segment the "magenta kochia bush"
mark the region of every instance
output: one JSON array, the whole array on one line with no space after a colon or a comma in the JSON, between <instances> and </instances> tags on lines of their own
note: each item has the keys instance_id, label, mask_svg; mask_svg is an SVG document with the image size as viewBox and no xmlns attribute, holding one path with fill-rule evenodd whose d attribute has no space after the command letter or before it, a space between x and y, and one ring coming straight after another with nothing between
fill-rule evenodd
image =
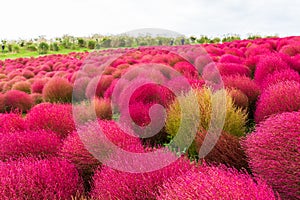
<instances>
[{"instance_id":1,"label":"magenta kochia bush","mask_svg":"<svg viewBox=\"0 0 300 200\"><path fill-rule=\"evenodd\" d=\"M246 66L241 64L231 63L218 63L217 66L221 76L235 75L235 74L243 76L250 76L250 69Z\"/></svg>"},{"instance_id":2,"label":"magenta kochia bush","mask_svg":"<svg viewBox=\"0 0 300 200\"><path fill-rule=\"evenodd\" d=\"M97 159L93 157L91 153L87 150L85 145L88 145L89 148L96 148L92 150L94 152L106 154L105 142L99 132L101 130L108 140L117 146L127 151L132 151L143 152L144 149L139 138L130 135L126 132L121 129L116 122L112 121L107 121L97 120L99 121L89 122L80 127L80 135L76 132L69 135L65 140L62 148L60 152L60 155L74 163L81 172L88 171L92 170L100 164L100 163ZM105 146L98 146L103 145Z\"/></svg>"},{"instance_id":3,"label":"magenta kochia bush","mask_svg":"<svg viewBox=\"0 0 300 200\"><path fill-rule=\"evenodd\" d=\"M287 69L285 70L277 71L272 74L268 75L262 82L260 86L261 86L261 89L264 90L268 88L268 87L280 82L289 81L295 81L300 83L300 76L298 72L291 69Z\"/></svg>"},{"instance_id":4,"label":"magenta kochia bush","mask_svg":"<svg viewBox=\"0 0 300 200\"><path fill-rule=\"evenodd\" d=\"M236 199L275 200L277 195L275 195L271 188L267 185L263 181L259 180L257 182L252 179L250 175L246 174L242 174L235 169L227 168L223 166L216 167L203 165L198 167L197 171L189 172L180 176L171 178L164 183L159 190L160 194L157 199L161 200L186 199L202 199L204 200L215 199L229 200Z\"/></svg>"},{"instance_id":5,"label":"magenta kochia bush","mask_svg":"<svg viewBox=\"0 0 300 200\"><path fill-rule=\"evenodd\" d=\"M261 57L258 63L255 71L254 76L255 81L259 84L263 83L262 82L266 77L268 75L280 70L288 69L290 68L286 62L284 62L280 56L281 55L271 54L270 55Z\"/></svg>"},{"instance_id":6,"label":"magenta kochia bush","mask_svg":"<svg viewBox=\"0 0 300 200\"><path fill-rule=\"evenodd\" d=\"M36 157L55 156L61 145L61 140L56 134L49 131L39 130L41 131L24 131L9 133L0 133L0 160L14 159L25 156Z\"/></svg>"},{"instance_id":7,"label":"magenta kochia bush","mask_svg":"<svg viewBox=\"0 0 300 200\"><path fill-rule=\"evenodd\" d=\"M249 164L252 170L255 175L261 177L269 183L273 188L279 192L283 199L300 199L299 185L300 175L300 170L299 166L300 160L300 112L281 113L283 114L274 115L263 122L257 127L255 132L251 133L242 143L243 146L249 159Z\"/></svg>"},{"instance_id":8,"label":"magenta kochia bush","mask_svg":"<svg viewBox=\"0 0 300 200\"><path fill-rule=\"evenodd\" d=\"M101 169L97 170L93 178L94 187L92 190L91 195L93 199L154 199L158 194L158 188L165 181L169 178L178 176L185 173L193 168L194 168L190 161L184 158L180 158L173 163L168 166L158 170L150 172L142 173L132 173L120 171L115 170L105 166Z\"/></svg>"},{"instance_id":9,"label":"magenta kochia bush","mask_svg":"<svg viewBox=\"0 0 300 200\"><path fill-rule=\"evenodd\" d=\"M255 113L255 121L258 123L271 115L284 112L296 111L300 110L300 84L299 82L291 81L284 81L286 82L281 82L271 86L264 91L259 98L258 102L257 100L257 105Z\"/></svg>"},{"instance_id":10,"label":"magenta kochia bush","mask_svg":"<svg viewBox=\"0 0 300 200\"><path fill-rule=\"evenodd\" d=\"M37 105L30 110L26 117L26 121L28 125L31 130L38 130L43 129L52 131L56 133L62 138L68 137L67 136L67 135L75 130L75 124L73 119L72 110L72 105L68 104L59 104L44 103Z\"/></svg>"},{"instance_id":11,"label":"magenta kochia bush","mask_svg":"<svg viewBox=\"0 0 300 200\"><path fill-rule=\"evenodd\" d=\"M27 128L27 124L26 124L24 119L22 118L20 114L10 113L6 113L8 114L0 114L0 133L4 133L8 134L13 132L26 130Z\"/></svg>"},{"instance_id":12,"label":"magenta kochia bush","mask_svg":"<svg viewBox=\"0 0 300 200\"><path fill-rule=\"evenodd\" d=\"M38 160L30 158L18 161L0 162L0 195L2 200L21 199L72 199L70 198L83 191L82 181L74 165L73 165L66 161L53 158L45 160Z\"/></svg>"},{"instance_id":13,"label":"magenta kochia bush","mask_svg":"<svg viewBox=\"0 0 300 200\"><path fill-rule=\"evenodd\" d=\"M221 56L219 62L222 63L231 63L242 64L242 59L240 57L230 54L223 54L225 55Z\"/></svg>"},{"instance_id":14,"label":"magenta kochia bush","mask_svg":"<svg viewBox=\"0 0 300 200\"><path fill-rule=\"evenodd\" d=\"M16 111L26 112L32 107L34 103L33 100L30 95L22 91L16 90L11 90L5 93L5 97L4 99L6 111L13 111L18 110Z\"/></svg>"}]
</instances>

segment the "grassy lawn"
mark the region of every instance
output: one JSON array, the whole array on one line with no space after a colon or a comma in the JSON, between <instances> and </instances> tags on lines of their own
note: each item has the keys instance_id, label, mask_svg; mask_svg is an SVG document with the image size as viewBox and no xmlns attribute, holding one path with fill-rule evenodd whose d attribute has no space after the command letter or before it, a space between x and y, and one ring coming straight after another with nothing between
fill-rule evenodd
<instances>
[{"instance_id":1,"label":"grassy lawn","mask_svg":"<svg viewBox=\"0 0 300 200\"><path fill-rule=\"evenodd\" d=\"M11 59L13 59L23 57L36 57L45 55L56 54L67 54L73 52L79 52L92 51L92 50L85 48L81 48L79 49L62 49L58 51L48 51L48 53L46 54L40 54L37 52L33 52L23 49L19 49L21 50L17 53L10 53L12 52L6 53L2 53L0 50L0 60Z\"/></svg>"}]
</instances>

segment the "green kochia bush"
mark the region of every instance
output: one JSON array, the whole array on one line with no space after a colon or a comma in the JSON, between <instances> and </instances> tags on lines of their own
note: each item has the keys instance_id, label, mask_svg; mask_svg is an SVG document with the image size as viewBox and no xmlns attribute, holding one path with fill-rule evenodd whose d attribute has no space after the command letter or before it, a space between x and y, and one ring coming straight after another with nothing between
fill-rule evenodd
<instances>
[{"instance_id":1,"label":"green kochia bush","mask_svg":"<svg viewBox=\"0 0 300 200\"><path fill-rule=\"evenodd\" d=\"M200 115L200 119L192 119L199 122L198 130L200 131L204 130L208 130L211 121L212 111L212 101L216 101L216 105L218 102L218 98L222 96L221 91L214 93L209 89L205 88L201 90L195 90L186 95L177 97L185 104L189 104L192 102L191 99L195 98L193 93L195 93L197 100ZM238 136L243 136L245 132L246 115L245 111L234 106L234 104L230 96L226 93L226 110L225 122L223 130L233 135ZM181 110L179 100L175 100L173 104L171 104L168 110L167 118L166 123L166 129L169 135L173 137L175 136L177 132L181 122ZM225 111L220 109L216 109L216 113L214 113L216 116L225 112ZM187 110L191 113L196 112L195 110Z\"/></svg>"},{"instance_id":2,"label":"green kochia bush","mask_svg":"<svg viewBox=\"0 0 300 200\"><path fill-rule=\"evenodd\" d=\"M238 166L238 168L246 166L243 161L243 152L239 150L238 137L243 136L245 132L246 116L248 115L244 109L235 107L231 97L225 93L225 90L212 93L211 89L205 88L200 90L196 90L187 94L188 95L179 96L175 102L169 106L166 122L166 131L170 138L173 139L180 150L184 150L187 144L191 143L191 140L197 139L191 144L188 150L190 156L197 157L200 146L201 146L205 136L211 125L212 116L215 116L211 131L214 130L215 126L223 120L219 117L225 116L223 129L225 132L221 136L218 142L208 157L208 159L214 162L227 163L228 159L233 161L228 164ZM227 100L222 107L222 102L218 101L222 98L221 94ZM195 107L191 106L193 104L198 104L199 117L195 113L197 112ZM213 142L215 132L213 131L208 137L213 140L208 142ZM197 128L196 133L190 131L196 127ZM183 130L184 134L178 133L179 130ZM228 144L227 144L229 140L232 145ZM214 113L212 113L212 109L215 109ZM231 152L228 154L224 153L226 152ZM197 102L195 102L195 96ZM222 128L221 124L219 128ZM214 101L214 106L212 103Z\"/></svg>"}]
</instances>

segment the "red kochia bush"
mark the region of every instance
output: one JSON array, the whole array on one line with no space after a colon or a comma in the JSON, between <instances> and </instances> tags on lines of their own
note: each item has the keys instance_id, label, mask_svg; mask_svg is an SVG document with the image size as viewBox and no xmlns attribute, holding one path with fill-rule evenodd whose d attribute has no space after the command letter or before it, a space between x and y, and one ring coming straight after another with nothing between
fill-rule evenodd
<instances>
[{"instance_id":1,"label":"red kochia bush","mask_svg":"<svg viewBox=\"0 0 300 200\"><path fill-rule=\"evenodd\" d=\"M276 71L288 69L290 68L287 63L282 60L280 56L281 55L271 54L270 55L261 57L258 63L255 71L254 76L255 81L259 84L261 84L264 79L265 79L267 75L274 73Z\"/></svg>"},{"instance_id":2,"label":"red kochia bush","mask_svg":"<svg viewBox=\"0 0 300 200\"><path fill-rule=\"evenodd\" d=\"M49 102L56 102L56 103L60 102L64 103L65 102L71 102L72 100L73 87L71 83L69 83L66 79L60 78L56 77L58 78L53 78L46 83L43 89L43 97L44 101Z\"/></svg>"},{"instance_id":3,"label":"red kochia bush","mask_svg":"<svg viewBox=\"0 0 300 200\"><path fill-rule=\"evenodd\" d=\"M26 121L28 125L31 130L38 130L43 129L52 131L58 134L61 138L65 138L67 135L75 130L75 126L72 113L72 105L66 104L57 104L44 103L37 105L30 110L26 117Z\"/></svg>"},{"instance_id":4,"label":"red kochia bush","mask_svg":"<svg viewBox=\"0 0 300 200\"><path fill-rule=\"evenodd\" d=\"M158 194L158 187L164 183L168 178L175 177L179 175L183 174L190 170L192 170L193 166L187 159L181 158L176 161L168 166L163 168L156 171L144 173L133 173L118 171L105 166L101 169L97 170L93 178L94 187L92 190L91 195L93 199L154 199Z\"/></svg>"},{"instance_id":5,"label":"red kochia bush","mask_svg":"<svg viewBox=\"0 0 300 200\"><path fill-rule=\"evenodd\" d=\"M230 200L235 199L244 199L267 200L275 200L276 196L270 187L260 180L256 181L253 180L250 175L246 174L242 174L235 169L227 168L223 166L216 167L203 165L198 168L197 171L189 172L177 177L173 177L168 180L160 187L159 191L160 195L156 198L162 200L185 199L201 199L205 200L214 199Z\"/></svg>"},{"instance_id":6,"label":"red kochia bush","mask_svg":"<svg viewBox=\"0 0 300 200\"><path fill-rule=\"evenodd\" d=\"M2 200L21 199L71 199L71 197L83 192L82 180L79 176L75 166L66 161L53 158L51 159L44 160L26 159L18 161L0 162L0 195Z\"/></svg>"},{"instance_id":7,"label":"red kochia bush","mask_svg":"<svg viewBox=\"0 0 300 200\"><path fill-rule=\"evenodd\" d=\"M249 164L255 175L261 177L269 183L274 189L278 191L283 199L300 199L299 186L300 170L299 166L300 160L300 112L294 112L288 113L288 112L272 116L258 126L255 132L251 133L242 143L243 146L249 159Z\"/></svg>"},{"instance_id":8,"label":"red kochia bush","mask_svg":"<svg viewBox=\"0 0 300 200\"><path fill-rule=\"evenodd\" d=\"M5 112L5 95L1 93L0 94L0 113Z\"/></svg>"},{"instance_id":9,"label":"red kochia bush","mask_svg":"<svg viewBox=\"0 0 300 200\"><path fill-rule=\"evenodd\" d=\"M8 134L12 132L21 131L26 130L27 126L24 119L21 116L21 115L13 113L8 113L10 114L0 114L0 133L4 133Z\"/></svg>"},{"instance_id":10,"label":"red kochia bush","mask_svg":"<svg viewBox=\"0 0 300 200\"><path fill-rule=\"evenodd\" d=\"M41 130L39 131L23 131L11 133L0 133L0 160L15 159L24 156L38 156L36 157L52 156L56 155L57 152L61 145L61 141L56 134L48 131Z\"/></svg>"},{"instance_id":11,"label":"red kochia bush","mask_svg":"<svg viewBox=\"0 0 300 200\"><path fill-rule=\"evenodd\" d=\"M17 110L22 112L26 112L32 107L34 103L33 100L30 95L24 92L17 90L11 90L5 93L5 105L6 111L13 111Z\"/></svg>"},{"instance_id":12,"label":"red kochia bush","mask_svg":"<svg viewBox=\"0 0 300 200\"><path fill-rule=\"evenodd\" d=\"M238 107L244 108L248 108L249 104L249 100L248 98L241 90L237 89L230 89L228 92L228 94L232 97L234 104Z\"/></svg>"},{"instance_id":13,"label":"red kochia bush","mask_svg":"<svg viewBox=\"0 0 300 200\"><path fill-rule=\"evenodd\" d=\"M45 85L48 81L49 80L45 78L43 79L38 79L34 80L34 81L31 86L31 89L32 93L42 93L43 89Z\"/></svg>"},{"instance_id":14,"label":"red kochia bush","mask_svg":"<svg viewBox=\"0 0 300 200\"><path fill-rule=\"evenodd\" d=\"M231 63L221 63L217 64L218 69L221 76L235 75L235 74L243 76L245 76L249 77L250 75L250 69L246 66L241 64Z\"/></svg>"},{"instance_id":15,"label":"red kochia bush","mask_svg":"<svg viewBox=\"0 0 300 200\"><path fill-rule=\"evenodd\" d=\"M254 117L255 117L255 121L258 123L270 116L270 115L285 112L298 111L300 108L300 84L299 82L291 81L285 81L271 86L264 91L257 102L257 105Z\"/></svg>"},{"instance_id":16,"label":"red kochia bush","mask_svg":"<svg viewBox=\"0 0 300 200\"><path fill-rule=\"evenodd\" d=\"M249 101L250 104L256 101L256 100L260 94L260 89L258 85L251 79L249 77L237 75L232 75L234 76L227 76L223 77L223 81L226 88L231 89L238 89L240 90L248 97Z\"/></svg>"}]
</instances>

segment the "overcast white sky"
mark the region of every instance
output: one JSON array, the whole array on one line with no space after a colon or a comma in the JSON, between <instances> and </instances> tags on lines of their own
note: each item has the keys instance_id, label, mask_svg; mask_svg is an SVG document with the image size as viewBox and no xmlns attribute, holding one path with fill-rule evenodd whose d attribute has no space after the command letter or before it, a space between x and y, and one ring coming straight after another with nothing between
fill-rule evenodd
<instances>
[{"instance_id":1,"label":"overcast white sky","mask_svg":"<svg viewBox=\"0 0 300 200\"><path fill-rule=\"evenodd\" d=\"M249 33L265 35L271 35L278 34L282 36L300 35L300 0L186 0L87 0L0 0L0 39L24 39L33 38L44 35L50 38L61 36L65 34L77 36L89 36L96 33L103 34L118 34L135 29L146 28L162 28L172 30L187 35L196 35L221 36L228 33L235 33L244 36Z\"/></svg>"}]
</instances>

